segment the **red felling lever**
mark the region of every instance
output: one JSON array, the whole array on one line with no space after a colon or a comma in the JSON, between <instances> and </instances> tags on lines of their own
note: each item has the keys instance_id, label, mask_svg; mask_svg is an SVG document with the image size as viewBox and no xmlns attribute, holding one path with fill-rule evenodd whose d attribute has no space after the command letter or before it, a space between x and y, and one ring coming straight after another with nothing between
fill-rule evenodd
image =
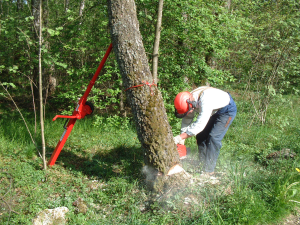
<instances>
[{"instance_id":1,"label":"red felling lever","mask_svg":"<svg viewBox=\"0 0 300 225\"><path fill-rule=\"evenodd\" d=\"M99 66L88 86L84 94L79 101L77 106L75 110L73 112L72 116L58 115L53 118L53 122L54 121L58 118L66 118L70 119L53 153L48 163L49 166L53 166L55 163L61 151L71 132L74 126L77 119L82 119L87 115L92 113L91 107L85 104L88 96L98 77L112 49L112 44L110 44L102 60L101 61Z\"/></svg>"}]
</instances>

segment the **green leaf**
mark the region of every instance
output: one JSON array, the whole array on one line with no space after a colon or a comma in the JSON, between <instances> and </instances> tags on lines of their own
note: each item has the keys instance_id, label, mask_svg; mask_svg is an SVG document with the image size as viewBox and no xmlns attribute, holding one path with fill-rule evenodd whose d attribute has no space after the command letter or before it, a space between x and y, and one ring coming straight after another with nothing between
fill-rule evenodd
<instances>
[{"instance_id":1,"label":"green leaf","mask_svg":"<svg viewBox=\"0 0 300 225\"><path fill-rule=\"evenodd\" d=\"M16 73L18 69L18 66L14 65L11 67L9 67L9 72Z\"/></svg>"},{"instance_id":2,"label":"green leaf","mask_svg":"<svg viewBox=\"0 0 300 225\"><path fill-rule=\"evenodd\" d=\"M66 63L56 62L55 63L55 64L64 68L65 69L66 69L68 65Z\"/></svg>"},{"instance_id":3,"label":"green leaf","mask_svg":"<svg viewBox=\"0 0 300 225\"><path fill-rule=\"evenodd\" d=\"M49 36L55 36L55 31L53 29L47 28L47 32L51 35Z\"/></svg>"},{"instance_id":4,"label":"green leaf","mask_svg":"<svg viewBox=\"0 0 300 225\"><path fill-rule=\"evenodd\" d=\"M0 65L0 71L1 73L4 68L5 70L5 66L4 65Z\"/></svg>"},{"instance_id":5,"label":"green leaf","mask_svg":"<svg viewBox=\"0 0 300 225\"><path fill-rule=\"evenodd\" d=\"M2 85L9 86L15 88L17 87L12 83L4 82L3 81Z\"/></svg>"},{"instance_id":6,"label":"green leaf","mask_svg":"<svg viewBox=\"0 0 300 225\"><path fill-rule=\"evenodd\" d=\"M33 20L35 18L33 16L29 16L25 18L26 21Z\"/></svg>"}]
</instances>

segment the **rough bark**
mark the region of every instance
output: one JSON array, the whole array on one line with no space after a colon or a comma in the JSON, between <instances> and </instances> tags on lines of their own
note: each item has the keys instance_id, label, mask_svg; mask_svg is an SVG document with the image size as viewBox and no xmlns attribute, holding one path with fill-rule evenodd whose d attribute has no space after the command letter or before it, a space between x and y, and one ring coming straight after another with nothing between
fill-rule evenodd
<instances>
[{"instance_id":1,"label":"rough bark","mask_svg":"<svg viewBox=\"0 0 300 225\"><path fill-rule=\"evenodd\" d=\"M138 137L144 151L144 158L147 168L152 168L148 171L154 172L155 182L150 180L148 184L156 190L161 190L166 182L165 176L171 167L179 163L179 156L174 142L171 128L168 122L166 113L161 93L155 85L150 86L145 85L128 89L134 86L143 84L145 82L153 83L153 78L148 63L139 29L139 25L136 14L136 8L134 0L108 0L108 10L112 43L122 77L124 89L127 89L126 95L132 110L137 129Z\"/></svg>"}]
</instances>

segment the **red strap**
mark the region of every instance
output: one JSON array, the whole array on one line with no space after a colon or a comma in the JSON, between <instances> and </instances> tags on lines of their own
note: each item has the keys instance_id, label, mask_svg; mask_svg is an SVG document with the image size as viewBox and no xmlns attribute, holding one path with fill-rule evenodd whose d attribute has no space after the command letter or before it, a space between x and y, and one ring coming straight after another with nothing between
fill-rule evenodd
<instances>
[{"instance_id":1,"label":"red strap","mask_svg":"<svg viewBox=\"0 0 300 225\"><path fill-rule=\"evenodd\" d=\"M158 86L153 82L151 85L150 83L146 81L142 81L143 84L130 87L125 90L126 91L132 88L140 87L141 86L148 85L149 86L151 91L151 95L153 95L153 90L152 92L151 86L153 85Z\"/></svg>"}]
</instances>

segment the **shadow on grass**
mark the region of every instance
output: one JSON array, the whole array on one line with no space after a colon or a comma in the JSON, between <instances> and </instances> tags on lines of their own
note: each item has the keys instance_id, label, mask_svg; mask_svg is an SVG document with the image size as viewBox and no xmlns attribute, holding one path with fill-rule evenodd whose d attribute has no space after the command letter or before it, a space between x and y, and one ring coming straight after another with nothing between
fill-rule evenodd
<instances>
[{"instance_id":1,"label":"shadow on grass","mask_svg":"<svg viewBox=\"0 0 300 225\"><path fill-rule=\"evenodd\" d=\"M143 164L142 149L138 147L132 147L120 146L113 149L106 153L100 152L93 154L87 154L80 156L73 151L67 150L62 150L56 163L54 166L58 166L60 165L65 168L80 172L88 176L93 177L97 177L97 179L101 179L108 180L114 177L124 177L128 179L134 179L141 178L141 171Z\"/></svg>"}]
</instances>

